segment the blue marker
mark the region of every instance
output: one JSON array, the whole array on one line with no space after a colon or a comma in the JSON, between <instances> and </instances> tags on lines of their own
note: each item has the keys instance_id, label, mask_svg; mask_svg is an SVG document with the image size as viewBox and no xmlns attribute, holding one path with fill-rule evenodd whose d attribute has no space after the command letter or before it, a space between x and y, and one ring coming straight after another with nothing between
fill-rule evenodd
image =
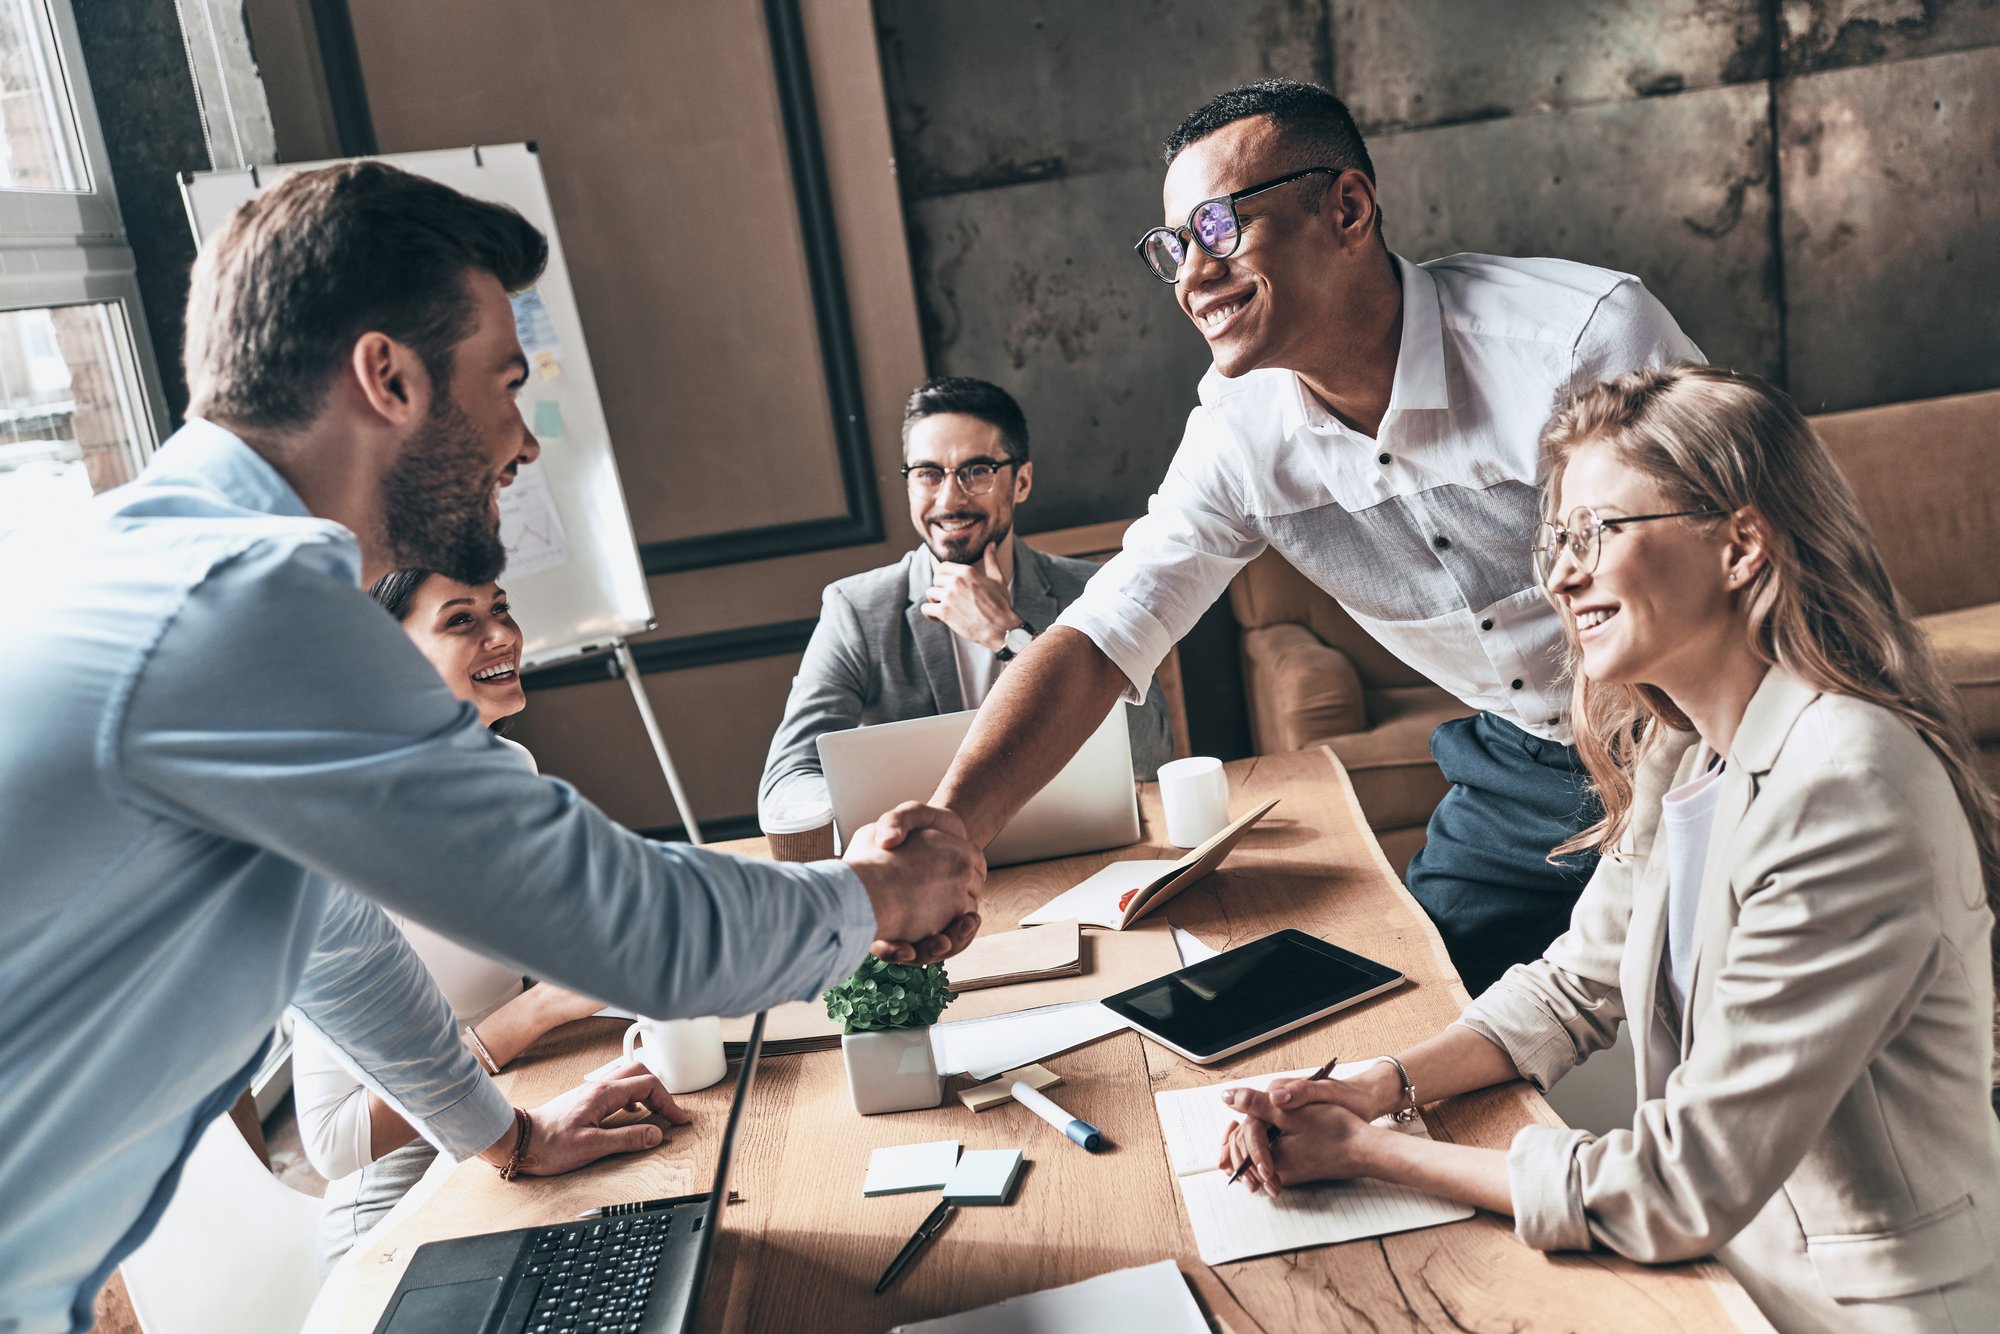
<instances>
[{"instance_id":1,"label":"blue marker","mask_svg":"<svg viewBox=\"0 0 2000 1334\"><path fill-rule=\"evenodd\" d=\"M1017 1080L1011 1085L1010 1093L1015 1100L1064 1133L1067 1138L1089 1151L1096 1152L1103 1143L1102 1134L1096 1127L1087 1122L1072 1116L1058 1105L1024 1081Z\"/></svg>"}]
</instances>

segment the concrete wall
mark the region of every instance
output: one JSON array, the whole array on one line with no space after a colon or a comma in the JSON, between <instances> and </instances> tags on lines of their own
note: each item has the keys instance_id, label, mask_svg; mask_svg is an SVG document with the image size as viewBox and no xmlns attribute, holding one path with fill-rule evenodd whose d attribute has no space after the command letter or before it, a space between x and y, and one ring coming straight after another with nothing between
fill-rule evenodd
<instances>
[{"instance_id":1,"label":"concrete wall","mask_svg":"<svg viewBox=\"0 0 2000 1334\"><path fill-rule=\"evenodd\" d=\"M1811 412L2000 386L2000 5L1991 0L1583 0L1559 6L1527 0L1094 0L1090 5L877 0L876 14L927 354L934 372L988 375L1016 389L1037 431L1037 528L1138 513L1172 453L1206 358L1201 341L1130 250L1139 233L1160 221L1158 142L1207 95L1243 81L1277 74L1324 82L1346 99L1371 141L1391 246L1415 260L1466 250L1572 258L1639 274L1712 358L1777 377Z\"/></svg>"}]
</instances>

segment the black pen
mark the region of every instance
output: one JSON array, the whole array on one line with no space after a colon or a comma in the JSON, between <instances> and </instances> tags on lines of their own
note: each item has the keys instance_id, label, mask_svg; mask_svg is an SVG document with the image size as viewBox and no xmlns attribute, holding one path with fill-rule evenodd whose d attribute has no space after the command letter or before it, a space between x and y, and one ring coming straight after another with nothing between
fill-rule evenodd
<instances>
[{"instance_id":1,"label":"black pen","mask_svg":"<svg viewBox=\"0 0 2000 1334\"><path fill-rule=\"evenodd\" d=\"M1337 1057L1329 1061L1308 1077L1309 1082L1326 1079L1337 1063ZM1251 1164L1252 1160L1247 1154L1224 1184L1233 1184L1241 1177ZM1274 1125L1266 1124L1265 1131L1267 1142L1274 1142L1284 1133Z\"/></svg>"},{"instance_id":2,"label":"black pen","mask_svg":"<svg viewBox=\"0 0 2000 1334\"><path fill-rule=\"evenodd\" d=\"M708 1198L707 1193L670 1198L628 1202L591 1208L576 1216L580 1219L589 1219L621 1216L654 1211ZM732 1189L728 1194L728 1203L740 1202L741 1196Z\"/></svg>"},{"instance_id":3,"label":"black pen","mask_svg":"<svg viewBox=\"0 0 2000 1334\"><path fill-rule=\"evenodd\" d=\"M892 1260L873 1289L875 1295L879 1295L887 1289L935 1237L956 1207L946 1202L940 1202L919 1226L912 1236Z\"/></svg>"}]
</instances>

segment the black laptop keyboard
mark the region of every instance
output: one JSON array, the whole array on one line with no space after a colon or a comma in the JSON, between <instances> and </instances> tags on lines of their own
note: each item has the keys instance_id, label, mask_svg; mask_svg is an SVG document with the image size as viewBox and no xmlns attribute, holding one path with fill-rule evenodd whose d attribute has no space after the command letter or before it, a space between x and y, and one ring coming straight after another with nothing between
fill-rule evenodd
<instances>
[{"instance_id":1,"label":"black laptop keyboard","mask_svg":"<svg viewBox=\"0 0 2000 1334\"><path fill-rule=\"evenodd\" d=\"M580 1334L584 1331L638 1334L666 1241L677 1225L686 1228L687 1212L664 1210L595 1222L548 1228L536 1237L526 1266L526 1281L541 1285L525 1329L532 1334Z\"/></svg>"}]
</instances>

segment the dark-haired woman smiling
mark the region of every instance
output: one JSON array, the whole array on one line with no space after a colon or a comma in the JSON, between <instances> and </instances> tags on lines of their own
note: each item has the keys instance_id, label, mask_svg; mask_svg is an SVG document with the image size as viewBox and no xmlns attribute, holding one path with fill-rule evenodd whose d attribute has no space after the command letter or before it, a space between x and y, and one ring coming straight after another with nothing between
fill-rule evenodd
<instances>
[{"instance_id":1,"label":"dark-haired woman smiling","mask_svg":"<svg viewBox=\"0 0 2000 1334\"><path fill-rule=\"evenodd\" d=\"M1989 1331L2000 1329L2000 1131L1992 1111L1994 898L2000 890L2000 829L1953 692L1891 585L1851 490L1790 399L1757 378L1701 366L1631 374L1583 393L1543 431L1554 473L1536 558L1570 633L1579 747L1606 816L1577 840L1605 854L1563 934L1534 963L1513 968L1442 1033L1343 1082L1285 1082L1231 1099L1238 1109L1289 1132L1271 1145L1255 1120L1227 1137L1224 1163L1252 1157L1251 1180L1266 1191L1324 1178L1374 1176L1514 1215L1521 1240L1544 1251L1602 1246L1637 1260L1668 1263L1714 1252L1781 1331ZM1372 1123L1416 1104L1524 1076L1544 1088L1613 1038L1631 1024L1640 1101L1632 1127L1599 1137L1550 1125L1522 1128L1508 1151L1425 1142Z\"/></svg>"},{"instance_id":2,"label":"dark-haired woman smiling","mask_svg":"<svg viewBox=\"0 0 2000 1334\"><path fill-rule=\"evenodd\" d=\"M334 1056L318 1032L301 1025L293 1055L297 1113L308 1158L329 1183L321 1231L322 1261L328 1266L346 1252L426 1172L436 1153L390 1104L364 1087ZM455 696L474 705L484 725L494 728L526 706L518 671L523 636L512 616L505 592L496 584L471 586L422 570L401 570L383 577L370 592L398 621ZM467 1042L483 1066L497 1073L544 1033L600 1009L599 1003L545 982L525 988L521 973L408 920L396 919L451 1006ZM530 769L535 763L526 749L507 741Z\"/></svg>"}]
</instances>

